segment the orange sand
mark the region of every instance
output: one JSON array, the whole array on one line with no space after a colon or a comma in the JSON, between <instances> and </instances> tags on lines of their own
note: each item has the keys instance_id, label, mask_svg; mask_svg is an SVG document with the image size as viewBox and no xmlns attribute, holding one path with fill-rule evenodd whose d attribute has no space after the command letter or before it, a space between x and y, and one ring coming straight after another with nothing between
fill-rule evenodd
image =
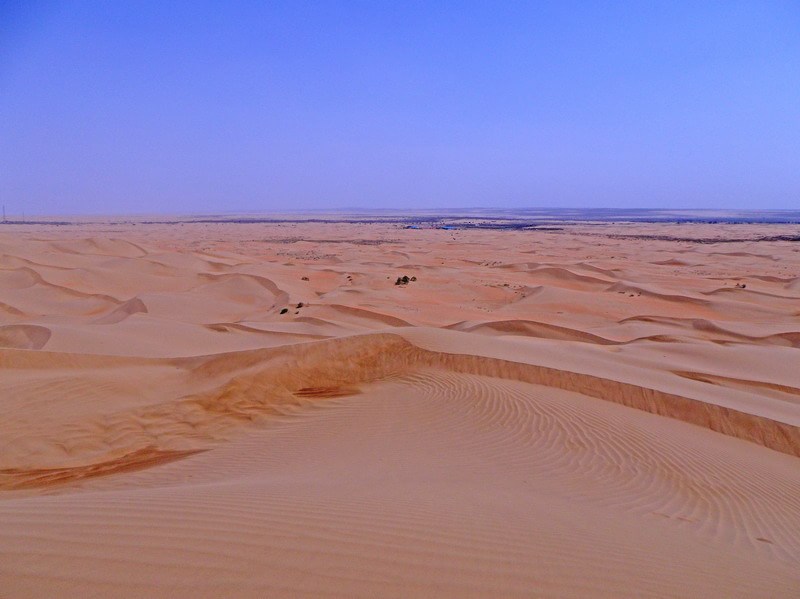
<instances>
[{"instance_id":1,"label":"orange sand","mask_svg":"<svg viewBox=\"0 0 800 599\"><path fill-rule=\"evenodd\" d=\"M696 239L798 234L790 225L567 225L563 231L408 230L393 224L126 224L82 222L65 226L0 226L0 597L10 597L719 597L799 597L800 582L800 243L783 241L715 243L618 237L649 234ZM402 274L418 280L395 286Z\"/></svg>"}]
</instances>

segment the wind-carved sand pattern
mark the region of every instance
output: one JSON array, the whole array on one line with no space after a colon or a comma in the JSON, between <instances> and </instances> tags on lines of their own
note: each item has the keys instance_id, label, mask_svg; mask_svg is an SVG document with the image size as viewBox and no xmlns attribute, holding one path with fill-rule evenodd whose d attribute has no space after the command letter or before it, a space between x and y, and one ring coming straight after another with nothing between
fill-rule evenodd
<instances>
[{"instance_id":1,"label":"wind-carved sand pattern","mask_svg":"<svg viewBox=\"0 0 800 599\"><path fill-rule=\"evenodd\" d=\"M168 224L81 223L59 228L33 225L0 231L0 596L295 597L299 596L798 597L800 593L800 250L792 225L600 225L566 224L554 230L468 230L406 229L402 223L183 223Z\"/></svg>"},{"instance_id":2,"label":"wind-carved sand pattern","mask_svg":"<svg viewBox=\"0 0 800 599\"><path fill-rule=\"evenodd\" d=\"M89 478L143 469L187 457L202 450L187 450L183 451L169 450L159 450L155 448L144 448L128 454L102 462L77 466L34 469L36 468L22 469L8 468L0 469L0 489L12 490L43 487L76 482Z\"/></svg>"}]
</instances>

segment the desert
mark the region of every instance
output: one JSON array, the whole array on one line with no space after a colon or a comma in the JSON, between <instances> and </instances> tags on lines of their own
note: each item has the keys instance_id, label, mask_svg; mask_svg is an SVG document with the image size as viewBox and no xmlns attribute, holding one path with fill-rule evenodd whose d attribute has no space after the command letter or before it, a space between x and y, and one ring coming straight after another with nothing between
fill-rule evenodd
<instances>
[{"instance_id":1,"label":"desert","mask_svg":"<svg viewBox=\"0 0 800 599\"><path fill-rule=\"evenodd\" d=\"M692 2L459 2L10 0L0 3L0 599L390 599L555 599L800 599L800 2Z\"/></svg>"},{"instance_id":2,"label":"desert","mask_svg":"<svg viewBox=\"0 0 800 599\"><path fill-rule=\"evenodd\" d=\"M513 227L483 216L459 219L311 217L262 219L190 218L77 218L0 225L0 596L5 597L490 597L798 597L800 586L800 228L797 224L708 222L618 222L569 219Z\"/></svg>"}]
</instances>

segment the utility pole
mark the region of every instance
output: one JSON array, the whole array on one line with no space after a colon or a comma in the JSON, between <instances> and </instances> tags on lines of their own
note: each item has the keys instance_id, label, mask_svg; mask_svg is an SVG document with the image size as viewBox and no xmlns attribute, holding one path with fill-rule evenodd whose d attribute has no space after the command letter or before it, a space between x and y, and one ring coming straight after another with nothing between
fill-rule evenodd
<instances>
[{"instance_id":1,"label":"utility pole","mask_svg":"<svg viewBox=\"0 0 800 599\"><path fill-rule=\"evenodd\" d=\"M5 205L3 205L3 220L4 224L6 222L6 218Z\"/></svg>"}]
</instances>

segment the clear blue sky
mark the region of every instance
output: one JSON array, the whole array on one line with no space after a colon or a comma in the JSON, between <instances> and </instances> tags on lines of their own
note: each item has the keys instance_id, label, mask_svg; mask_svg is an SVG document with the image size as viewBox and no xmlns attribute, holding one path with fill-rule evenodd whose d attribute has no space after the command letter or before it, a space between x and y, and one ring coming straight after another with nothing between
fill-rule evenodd
<instances>
[{"instance_id":1,"label":"clear blue sky","mask_svg":"<svg viewBox=\"0 0 800 599\"><path fill-rule=\"evenodd\" d=\"M289 208L498 206L800 208L800 1L596 2L206 2L202 1L52 2L0 1L0 199L10 211L44 214L280 210Z\"/></svg>"}]
</instances>

